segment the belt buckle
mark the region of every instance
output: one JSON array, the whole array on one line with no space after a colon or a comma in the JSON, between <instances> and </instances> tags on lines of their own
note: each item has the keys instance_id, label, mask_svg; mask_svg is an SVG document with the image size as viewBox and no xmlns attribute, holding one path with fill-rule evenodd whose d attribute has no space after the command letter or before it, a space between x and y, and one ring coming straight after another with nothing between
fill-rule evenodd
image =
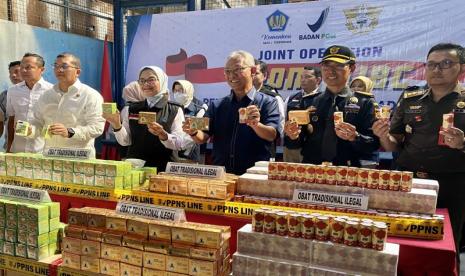
<instances>
[{"instance_id":1,"label":"belt buckle","mask_svg":"<svg viewBox=\"0 0 465 276\"><path fill-rule=\"evenodd\" d=\"M428 173L424 172L416 172L416 176L419 178L423 179L427 179L428 177Z\"/></svg>"}]
</instances>

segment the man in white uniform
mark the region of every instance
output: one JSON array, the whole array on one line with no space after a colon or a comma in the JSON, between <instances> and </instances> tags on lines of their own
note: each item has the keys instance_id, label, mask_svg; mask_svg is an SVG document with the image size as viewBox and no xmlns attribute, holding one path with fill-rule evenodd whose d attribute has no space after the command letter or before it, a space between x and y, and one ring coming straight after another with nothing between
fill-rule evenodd
<instances>
[{"instance_id":1,"label":"man in white uniform","mask_svg":"<svg viewBox=\"0 0 465 276\"><path fill-rule=\"evenodd\" d=\"M99 92L88 86L80 82L78 78L81 71L79 58L69 53L63 53L58 55L54 64L54 72L58 82L52 89L46 91L39 100L34 111L34 119L31 123L31 131L28 137L32 139L45 135L46 130L48 130L49 138L45 139L45 150L48 148L66 148L85 149L90 150L90 157L95 159L95 152L94 139L103 133L105 120L102 117L102 107L103 99Z\"/></svg>"},{"instance_id":2,"label":"man in white uniform","mask_svg":"<svg viewBox=\"0 0 465 276\"><path fill-rule=\"evenodd\" d=\"M44 60L40 55L32 53L26 53L23 57L20 64L20 73L23 81L9 88L7 94L7 105L6 110L9 117L8 122L7 152L41 152L45 143L42 138L31 140L24 137L15 135L14 129L17 121L31 121L33 118L33 109L37 104L40 97L44 92L52 87L52 84L44 80L42 76L45 69L45 64Z\"/></svg>"}]
</instances>

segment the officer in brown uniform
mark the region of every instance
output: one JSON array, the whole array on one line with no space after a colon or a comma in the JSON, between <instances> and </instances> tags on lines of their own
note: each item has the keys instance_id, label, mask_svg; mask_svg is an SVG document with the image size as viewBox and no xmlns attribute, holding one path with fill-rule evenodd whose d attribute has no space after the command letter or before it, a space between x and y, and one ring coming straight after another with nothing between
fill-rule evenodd
<instances>
[{"instance_id":1,"label":"officer in brown uniform","mask_svg":"<svg viewBox=\"0 0 465 276\"><path fill-rule=\"evenodd\" d=\"M423 178L436 179L440 185L437 204L437 208L448 208L451 220L457 251L465 218L465 156L464 141L465 119L465 92L459 84L459 78L465 70L465 53L461 45L449 44L437 44L428 51L425 73L428 89L414 89L410 91L405 91L391 120L377 120L373 125L373 131L380 139L381 145L388 151L399 151L397 162L398 168L415 172L416 177ZM453 113L453 126L443 129L443 114Z\"/></svg>"}]
</instances>

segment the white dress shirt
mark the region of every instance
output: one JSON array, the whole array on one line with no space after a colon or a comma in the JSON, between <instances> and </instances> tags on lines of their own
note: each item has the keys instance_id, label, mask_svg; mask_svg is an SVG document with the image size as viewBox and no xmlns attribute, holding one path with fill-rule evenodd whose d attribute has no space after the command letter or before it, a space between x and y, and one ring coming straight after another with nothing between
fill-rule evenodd
<instances>
[{"instance_id":1,"label":"white dress shirt","mask_svg":"<svg viewBox=\"0 0 465 276\"><path fill-rule=\"evenodd\" d=\"M24 81L21 82L9 88L7 95L7 108L6 108L8 116L15 116L15 125L18 120L30 122L33 120L33 110L37 105L40 97L47 90L51 89L53 85L42 78L30 89L29 89ZM41 152L44 146L44 140L40 137L37 139L28 139L24 137L15 135L11 148L11 152ZM14 133L9 134L14 136Z\"/></svg>"},{"instance_id":2,"label":"white dress shirt","mask_svg":"<svg viewBox=\"0 0 465 276\"><path fill-rule=\"evenodd\" d=\"M94 139L102 134L104 130L105 119L102 116L102 107L103 99L99 92L88 86L82 83L78 79L73 85L69 87L67 92L65 93L60 90L56 83L52 89L46 91L39 100L38 104L34 110L33 131L31 138L37 137L42 135L42 129L52 124L59 123L63 124L67 128L72 128L75 133L71 138L66 138L59 135L52 135L50 139L45 139L45 149L53 147L60 148L66 148L87 149L91 151L90 158L95 158L95 152Z\"/></svg>"},{"instance_id":3,"label":"white dress shirt","mask_svg":"<svg viewBox=\"0 0 465 276\"><path fill-rule=\"evenodd\" d=\"M168 139L164 141L160 140L161 143L167 148L173 150L180 150L185 148L185 141L187 137L185 133L182 129L182 123L184 120L184 115L182 109L179 107L176 115L174 119L169 132L167 135ZM129 107L125 106L121 111L122 127L119 131L114 132L116 139L120 145L124 146L128 146L132 144L131 138L131 134L129 124Z\"/></svg>"}]
</instances>

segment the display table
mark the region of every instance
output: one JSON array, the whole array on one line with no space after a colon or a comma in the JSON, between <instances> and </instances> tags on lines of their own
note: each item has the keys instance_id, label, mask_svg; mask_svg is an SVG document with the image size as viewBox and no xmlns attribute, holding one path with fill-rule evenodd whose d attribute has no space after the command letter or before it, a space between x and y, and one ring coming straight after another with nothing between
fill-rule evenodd
<instances>
[{"instance_id":1,"label":"display table","mask_svg":"<svg viewBox=\"0 0 465 276\"><path fill-rule=\"evenodd\" d=\"M405 238L389 237L388 242L400 244L400 252L398 270L399 275L457 275L456 263L456 256L451 226L447 210L438 208L437 213L445 216L444 227L444 240L424 240ZM228 215L227 216L207 214L186 211L188 221L207 223L230 226L232 234L230 244L231 253L236 252L237 240L237 232L241 227L250 222L250 219L235 217ZM54 194L50 194L52 200L61 202L61 211L62 221L65 221L67 214L67 209L73 207L82 207L87 206L114 209L117 202L72 197L68 196Z\"/></svg>"}]
</instances>

